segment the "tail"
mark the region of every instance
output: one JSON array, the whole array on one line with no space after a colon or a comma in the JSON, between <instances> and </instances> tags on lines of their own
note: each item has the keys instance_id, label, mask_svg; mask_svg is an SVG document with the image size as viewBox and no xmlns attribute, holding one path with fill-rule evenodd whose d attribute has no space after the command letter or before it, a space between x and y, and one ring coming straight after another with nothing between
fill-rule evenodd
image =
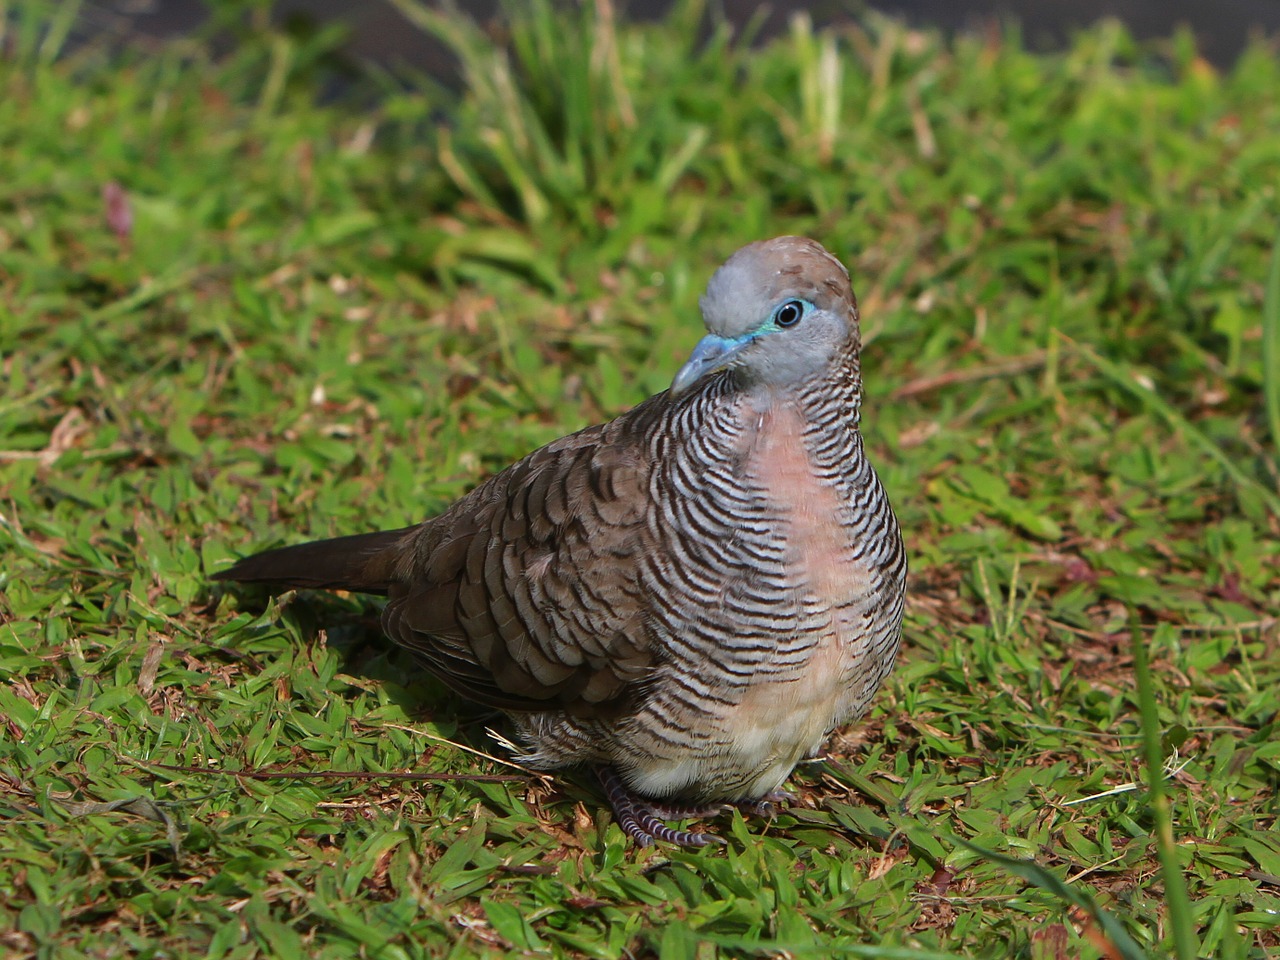
<instances>
[{"instance_id":1,"label":"tail","mask_svg":"<svg viewBox=\"0 0 1280 960\"><path fill-rule=\"evenodd\" d=\"M229 568L213 575L212 580L268 584L280 588L331 589L385 595L402 558L411 550L412 534L418 527L340 537L269 550L241 559Z\"/></svg>"}]
</instances>

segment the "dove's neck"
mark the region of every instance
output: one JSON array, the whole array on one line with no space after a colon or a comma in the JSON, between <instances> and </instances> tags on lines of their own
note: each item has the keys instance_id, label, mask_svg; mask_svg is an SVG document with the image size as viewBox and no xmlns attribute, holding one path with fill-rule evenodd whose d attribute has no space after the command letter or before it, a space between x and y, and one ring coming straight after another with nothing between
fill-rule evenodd
<instances>
[{"instance_id":1,"label":"dove's neck","mask_svg":"<svg viewBox=\"0 0 1280 960\"><path fill-rule=\"evenodd\" d=\"M832 364L810 377L784 384L755 384L748 392L748 405L761 414L771 415L784 412L795 415L804 426L804 434L816 440L825 434L829 440L856 438L860 422L861 390L860 366L855 352L837 358Z\"/></svg>"}]
</instances>

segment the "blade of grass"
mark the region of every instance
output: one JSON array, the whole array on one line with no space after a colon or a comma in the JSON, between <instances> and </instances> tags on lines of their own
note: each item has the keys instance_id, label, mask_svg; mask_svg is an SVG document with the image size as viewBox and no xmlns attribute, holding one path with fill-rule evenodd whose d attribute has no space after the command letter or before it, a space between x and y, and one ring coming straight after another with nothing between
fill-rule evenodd
<instances>
[{"instance_id":1,"label":"blade of grass","mask_svg":"<svg viewBox=\"0 0 1280 960\"><path fill-rule=\"evenodd\" d=\"M1164 887L1170 927L1178 960L1191 960L1200 955L1199 944L1194 931L1192 909L1184 876L1178 859L1170 800L1165 788L1161 727L1151 678L1147 644L1134 607L1129 605L1130 645L1139 700L1148 795L1155 822L1157 847Z\"/></svg>"},{"instance_id":2,"label":"blade of grass","mask_svg":"<svg viewBox=\"0 0 1280 960\"><path fill-rule=\"evenodd\" d=\"M1278 233L1273 246L1263 302L1262 317L1262 357L1264 405L1271 442L1278 468L1280 465L1280 233Z\"/></svg>"},{"instance_id":3,"label":"blade of grass","mask_svg":"<svg viewBox=\"0 0 1280 960\"><path fill-rule=\"evenodd\" d=\"M47 31L42 41L38 52L41 61L46 64L54 62L62 53L68 37L76 22L81 4L80 0L68 0L58 6L55 14L50 20Z\"/></svg>"}]
</instances>

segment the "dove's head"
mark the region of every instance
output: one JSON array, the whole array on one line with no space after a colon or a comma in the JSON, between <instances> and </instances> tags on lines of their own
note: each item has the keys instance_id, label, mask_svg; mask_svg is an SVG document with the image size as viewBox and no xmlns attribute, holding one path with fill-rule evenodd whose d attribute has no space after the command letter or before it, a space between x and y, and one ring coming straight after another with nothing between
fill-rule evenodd
<instances>
[{"instance_id":1,"label":"dove's head","mask_svg":"<svg viewBox=\"0 0 1280 960\"><path fill-rule=\"evenodd\" d=\"M708 332L676 376L669 392L677 396L716 371L734 367L747 381L784 387L805 382L826 371L843 358L856 355L859 345L858 313L847 270L817 242L799 236L784 236L743 246L713 275L700 304Z\"/></svg>"}]
</instances>

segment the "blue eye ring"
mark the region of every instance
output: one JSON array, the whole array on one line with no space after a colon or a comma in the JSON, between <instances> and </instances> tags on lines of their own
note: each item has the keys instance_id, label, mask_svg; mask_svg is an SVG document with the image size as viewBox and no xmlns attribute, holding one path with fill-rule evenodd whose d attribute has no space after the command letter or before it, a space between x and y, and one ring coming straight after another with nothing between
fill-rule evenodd
<instances>
[{"instance_id":1,"label":"blue eye ring","mask_svg":"<svg viewBox=\"0 0 1280 960\"><path fill-rule=\"evenodd\" d=\"M780 304L775 310L773 319L777 326L784 329L795 326L803 317L806 311L806 302L796 299L791 299Z\"/></svg>"}]
</instances>

